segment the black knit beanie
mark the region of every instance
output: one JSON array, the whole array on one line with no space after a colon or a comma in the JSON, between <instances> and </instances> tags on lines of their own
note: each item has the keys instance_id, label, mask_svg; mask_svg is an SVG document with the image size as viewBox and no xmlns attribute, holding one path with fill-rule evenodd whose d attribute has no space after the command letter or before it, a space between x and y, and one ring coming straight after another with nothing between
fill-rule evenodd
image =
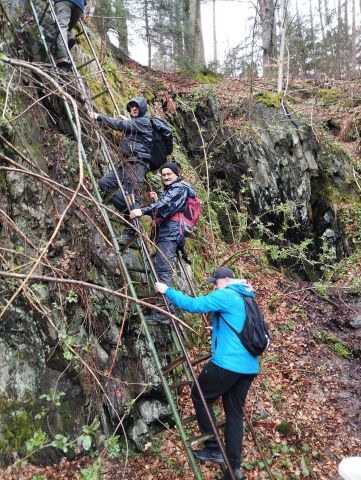
<instances>
[{"instance_id":1,"label":"black knit beanie","mask_svg":"<svg viewBox=\"0 0 361 480\"><path fill-rule=\"evenodd\" d=\"M175 175L179 176L179 168L177 164L173 162L165 162L167 163L163 164L160 170L162 171L164 168L168 168L172 170Z\"/></svg>"}]
</instances>

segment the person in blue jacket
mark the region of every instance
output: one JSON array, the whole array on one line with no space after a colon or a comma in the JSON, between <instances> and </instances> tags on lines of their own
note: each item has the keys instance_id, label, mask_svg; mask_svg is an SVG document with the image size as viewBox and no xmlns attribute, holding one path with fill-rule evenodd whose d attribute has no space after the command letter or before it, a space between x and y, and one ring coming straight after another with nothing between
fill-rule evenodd
<instances>
[{"instance_id":1,"label":"person in blue jacket","mask_svg":"<svg viewBox=\"0 0 361 480\"><path fill-rule=\"evenodd\" d=\"M109 117L103 114L92 112L91 118L116 130L123 132L124 134L120 142L121 155L127 159L123 166L116 168L116 175L112 170L101 178L98 183L100 189L103 193L111 195L110 199L114 206L122 213L128 212L126 201L118 185L117 175L123 186L124 190L127 195L134 194L135 200L133 208L140 208L140 201L141 192L145 176L149 169L149 161L151 157L151 152L153 133L151 121L147 114L148 106L145 97L134 97L127 104L126 108L130 114L130 118L125 117L117 118ZM124 231L124 235L118 240L126 243L135 237L135 232L131 226L127 225Z\"/></svg>"},{"instance_id":2,"label":"person in blue jacket","mask_svg":"<svg viewBox=\"0 0 361 480\"><path fill-rule=\"evenodd\" d=\"M226 420L225 429L225 434L226 453L237 480L244 478L240 465L243 434L243 424L242 411L248 391L259 370L258 359L247 351L236 334L222 319L221 315L239 332L243 327L246 316L244 301L242 295L254 297L253 288L244 280L235 279L232 269L225 267L220 267L214 271L206 283L214 283L214 291L210 294L193 298L167 286L161 282L156 282L156 290L164 295L179 308L192 313L204 313L213 312L211 351L212 355L210 360L203 370L198 378L199 383L208 406L213 414L212 405L218 398L222 397ZM204 449L192 451L194 455L198 460L220 463L224 461L215 438L204 441ZM197 389L193 388L191 393L200 430L203 434L212 431L211 425ZM225 480L231 478L227 470L224 476Z\"/></svg>"},{"instance_id":3,"label":"person in blue jacket","mask_svg":"<svg viewBox=\"0 0 361 480\"><path fill-rule=\"evenodd\" d=\"M62 35L59 33L57 40L56 65L61 68L65 68L70 66L70 60L68 56L66 47L63 38L64 38L68 45L69 50L74 46L76 42L71 30L82 16L86 4L86 0L55 0L55 11Z\"/></svg>"}]
</instances>

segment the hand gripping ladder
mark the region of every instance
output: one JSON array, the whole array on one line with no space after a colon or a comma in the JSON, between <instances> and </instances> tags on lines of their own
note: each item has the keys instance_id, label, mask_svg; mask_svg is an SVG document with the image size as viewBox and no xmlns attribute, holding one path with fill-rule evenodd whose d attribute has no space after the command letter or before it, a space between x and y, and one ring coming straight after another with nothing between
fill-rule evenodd
<instances>
[{"instance_id":1,"label":"hand gripping ladder","mask_svg":"<svg viewBox=\"0 0 361 480\"><path fill-rule=\"evenodd\" d=\"M137 313L140 319L154 361L158 372L182 442L189 459L190 465L197 480L203 480L199 467L192 454L190 447L215 435L225 461L231 479L235 480L231 466L225 452L225 448L218 431L216 423L208 407L200 387L193 366L209 357L203 358L193 362L190 358L182 339L181 333L177 323L172 316L170 317L172 334L178 345L179 349L182 353L181 357L169 363L166 367L162 367L153 339L140 306L135 304ZM108 92L118 113L119 110L95 51L83 25L80 34L84 34L93 55L93 59L77 67L67 45L67 40L62 34L51 0L46 0L46 5L39 17L34 4L34 0L29 0L33 15L38 28L40 37L50 62L56 68L55 61L51 53L51 49L45 37L41 26L46 14L50 13L53 21L61 35L68 54L73 72L83 96L86 100L85 105L88 114L93 111L91 101ZM206 435L202 435L196 438L189 438L185 429L185 425L190 419L181 419L172 390L172 386L167 377L179 364L183 366L188 379L187 384L193 383L198 392L209 417L213 431ZM78 68L82 68L94 61L97 65L105 88L100 93L90 98ZM132 298L137 299L137 295L126 265L122 257L118 242L107 213L105 209L100 209L108 228L116 251L118 261L125 279L129 287L129 293ZM101 198L96 181L86 155L84 148L82 148L82 157L99 203ZM96 133L100 143L102 153L112 169L115 170L105 139L100 134ZM78 136L71 111L67 102L64 100L65 109L75 136ZM156 279L155 269L148 253L147 258L153 274ZM145 243L141 236L141 246L147 251ZM118 178L119 187L123 190L121 184ZM179 383L173 387L179 387Z\"/></svg>"}]
</instances>

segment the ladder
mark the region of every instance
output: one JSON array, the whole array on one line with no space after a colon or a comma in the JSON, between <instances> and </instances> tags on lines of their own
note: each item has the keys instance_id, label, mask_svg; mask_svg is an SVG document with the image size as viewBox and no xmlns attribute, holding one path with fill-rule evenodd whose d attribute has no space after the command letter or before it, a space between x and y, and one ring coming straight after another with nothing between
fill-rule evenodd
<instances>
[{"instance_id":1,"label":"ladder","mask_svg":"<svg viewBox=\"0 0 361 480\"><path fill-rule=\"evenodd\" d=\"M139 304L135 303L136 312L139 318L155 364L178 431L188 457L190 466L197 480L202 480L202 475L198 465L191 451L191 447L211 437L216 437L231 479L235 480L234 474L226 454L224 445L219 433L218 428L204 398L193 367L197 364L208 359L209 355L195 361L191 360L183 341L181 331L173 316L170 316L170 322L171 333L180 356L163 367L142 310ZM67 46L67 39L62 35L53 5L52 0L45 0L46 5L39 16L33 0L29 0L30 7L39 32L39 35L46 53L52 65L56 70L56 64L49 45L43 32L42 24L46 15L50 15L65 45L71 65L72 70L78 86L85 100L85 109L89 115L93 110L92 101L102 95L109 95L118 114L120 112L104 72L91 41L82 22L80 23L82 30L78 35L84 35L93 57L81 65L77 66ZM213 430L208 434L190 438L186 432L185 425L195 418L182 419L179 412L176 401L176 394L172 392L185 385L192 385L197 389L207 412ZM116 253L119 264L129 289L130 296L136 300L137 295L127 267L125 263L113 228L106 210L101 207L101 212L110 234ZM96 63L104 87L102 91L90 98L82 76L78 71L94 62ZM81 156L94 189L97 200L101 203L101 198L97 183L88 160L84 147L82 147ZM116 172L107 144L103 136L96 132L96 136L99 141L101 152L112 170ZM169 374L182 364L187 381L172 385ZM140 235L140 243L154 278L157 278L153 263L142 235ZM67 101L64 98L64 105L67 116L73 130L74 136L78 139L78 135L71 110ZM121 182L117 179L120 189L126 198Z\"/></svg>"}]
</instances>

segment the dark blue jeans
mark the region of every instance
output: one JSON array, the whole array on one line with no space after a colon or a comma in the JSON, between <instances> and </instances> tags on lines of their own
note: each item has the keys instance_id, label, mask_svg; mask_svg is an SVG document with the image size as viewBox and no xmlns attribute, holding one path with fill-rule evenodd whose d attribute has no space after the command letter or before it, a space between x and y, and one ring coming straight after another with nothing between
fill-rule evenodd
<instances>
[{"instance_id":1,"label":"dark blue jeans","mask_svg":"<svg viewBox=\"0 0 361 480\"><path fill-rule=\"evenodd\" d=\"M256 375L252 374L243 374L230 371L219 367L210 361L204 368L198 378L199 383L207 404L214 418L212 404L221 396L223 404L226 420L224 438L225 436L226 452L227 456L233 469L240 468L243 436L243 420L242 409L244 405L249 388ZM191 393L196 413L197 420L201 433L208 433L212 431L211 424L198 392L194 386ZM206 448L218 448L218 442L214 437L204 442Z\"/></svg>"},{"instance_id":2,"label":"dark blue jeans","mask_svg":"<svg viewBox=\"0 0 361 480\"><path fill-rule=\"evenodd\" d=\"M117 174L122 185L126 195L134 194L135 198L135 203L130 208L140 208L140 197L145 175L148 169L144 164L136 161L126 163L126 167L120 167L116 169ZM102 177L98 182L100 190L104 193L109 195L109 199L118 210L122 213L128 213L128 210L125 198L119 188L115 172L111 171ZM125 230L125 234L133 234L133 229L126 225Z\"/></svg>"},{"instance_id":3,"label":"dark blue jeans","mask_svg":"<svg viewBox=\"0 0 361 480\"><path fill-rule=\"evenodd\" d=\"M175 259L178 246L177 241L173 240L165 240L159 241L156 244L158 248L163 254L163 255L157 250L155 262L155 268L159 281L166 284L167 286L172 287L172 269Z\"/></svg>"}]
</instances>

